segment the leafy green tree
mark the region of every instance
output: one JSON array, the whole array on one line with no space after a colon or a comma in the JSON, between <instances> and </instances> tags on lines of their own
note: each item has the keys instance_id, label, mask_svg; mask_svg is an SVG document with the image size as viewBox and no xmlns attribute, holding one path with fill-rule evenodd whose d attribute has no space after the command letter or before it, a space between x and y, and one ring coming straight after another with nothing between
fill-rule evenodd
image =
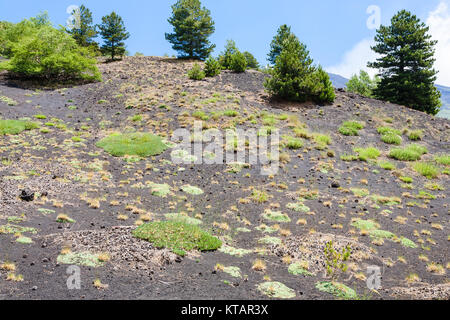
<instances>
[{"instance_id":1,"label":"leafy green tree","mask_svg":"<svg viewBox=\"0 0 450 320\"><path fill-rule=\"evenodd\" d=\"M77 42L81 46L90 46L94 43L94 39L97 35L96 27L93 24L93 20L91 11L83 5L79 6L79 24L80 22L79 28L68 29L67 32L72 35ZM75 10L72 14L78 14Z\"/></svg>"},{"instance_id":2,"label":"leafy green tree","mask_svg":"<svg viewBox=\"0 0 450 320\"><path fill-rule=\"evenodd\" d=\"M277 34L273 39L270 46L271 48L270 52L268 55L268 60L272 65L276 63L276 59L280 54L283 48L283 45L285 41L289 36L293 34L291 31L291 27L285 24L281 26L280 26L277 32Z\"/></svg>"},{"instance_id":3,"label":"leafy green tree","mask_svg":"<svg viewBox=\"0 0 450 320\"><path fill-rule=\"evenodd\" d=\"M20 22L15 24L5 21L1 22L0 31L0 54L8 58L11 58L13 53L12 48L19 40L21 38L34 34L36 30L42 27L51 27L52 25L49 19L48 13L45 11L40 13L35 17L29 19L25 19Z\"/></svg>"},{"instance_id":4,"label":"leafy green tree","mask_svg":"<svg viewBox=\"0 0 450 320\"><path fill-rule=\"evenodd\" d=\"M213 77L220 74L221 72L221 66L218 60L211 56L206 60L204 69L206 77Z\"/></svg>"},{"instance_id":5,"label":"leafy green tree","mask_svg":"<svg viewBox=\"0 0 450 320\"><path fill-rule=\"evenodd\" d=\"M258 61L257 60L250 52L246 51L242 53L245 57L247 62L247 68L251 69L255 69L255 70L259 69L260 66Z\"/></svg>"},{"instance_id":6,"label":"leafy green tree","mask_svg":"<svg viewBox=\"0 0 450 320\"><path fill-rule=\"evenodd\" d=\"M74 79L97 80L101 80L101 75L96 65L96 59L91 57L91 52L86 48L79 47L74 39L62 29L59 30L46 23L42 24L30 19L22 22L16 25L18 29L26 32L10 43L11 53L11 59L2 63L0 67L22 77L52 80L70 80Z\"/></svg>"},{"instance_id":7,"label":"leafy green tree","mask_svg":"<svg viewBox=\"0 0 450 320\"><path fill-rule=\"evenodd\" d=\"M232 56L231 62L230 69L235 72L240 73L245 72L245 71L247 68L247 60L244 54L238 51Z\"/></svg>"},{"instance_id":8,"label":"leafy green tree","mask_svg":"<svg viewBox=\"0 0 450 320\"><path fill-rule=\"evenodd\" d=\"M236 46L236 45L235 41L231 40L227 40L227 44L226 44L224 52L219 56L219 61L223 69L230 69L233 56L239 51Z\"/></svg>"},{"instance_id":9,"label":"leafy green tree","mask_svg":"<svg viewBox=\"0 0 450 320\"><path fill-rule=\"evenodd\" d=\"M128 39L130 35L126 30L124 23L122 18L113 11L110 15L104 16L102 19L102 24L98 25L99 30L101 35L104 40L104 43L102 47L103 54L111 55L112 61L117 56L123 56L125 53L125 45L124 41Z\"/></svg>"},{"instance_id":10,"label":"leafy green tree","mask_svg":"<svg viewBox=\"0 0 450 320\"><path fill-rule=\"evenodd\" d=\"M429 113L434 115L438 113L441 106L440 93L434 85L437 72L433 68L436 41L431 40L431 35L428 34L429 28L414 15L403 9L392 18L390 26L380 26L375 37L376 44L371 48L381 56L374 62L369 62L368 67L379 69L381 80L374 92L374 96L379 99L407 106L411 108Z\"/></svg>"},{"instance_id":11,"label":"leafy green tree","mask_svg":"<svg viewBox=\"0 0 450 320\"><path fill-rule=\"evenodd\" d=\"M172 48L178 52L180 58L184 58L204 60L208 57L215 47L208 39L215 32L214 22L211 17L209 10L201 6L200 0L178 0L172 7L172 16L167 20L174 28L173 33L166 33L165 38L172 44Z\"/></svg>"},{"instance_id":12,"label":"leafy green tree","mask_svg":"<svg viewBox=\"0 0 450 320\"><path fill-rule=\"evenodd\" d=\"M370 76L365 70L360 70L359 76L355 74L350 79L347 83L347 91L359 94L363 96L373 98L373 92L377 86L380 80L378 76L376 76L372 80Z\"/></svg>"},{"instance_id":13,"label":"leafy green tree","mask_svg":"<svg viewBox=\"0 0 450 320\"><path fill-rule=\"evenodd\" d=\"M320 103L334 101L335 96L333 87L327 73L320 67L313 66L313 62L305 45L301 43L295 35L291 34L284 42L282 51L276 59L274 67L269 72L272 76L267 79L264 84L269 93L276 97L292 101L304 102L310 100Z\"/></svg>"}]
</instances>

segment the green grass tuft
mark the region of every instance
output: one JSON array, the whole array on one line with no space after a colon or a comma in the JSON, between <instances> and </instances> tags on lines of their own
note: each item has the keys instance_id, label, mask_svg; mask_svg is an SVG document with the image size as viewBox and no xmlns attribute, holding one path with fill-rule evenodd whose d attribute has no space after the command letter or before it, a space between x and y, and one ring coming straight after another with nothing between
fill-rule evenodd
<instances>
[{"instance_id":1,"label":"green grass tuft","mask_svg":"<svg viewBox=\"0 0 450 320\"><path fill-rule=\"evenodd\" d=\"M414 163L413 169L417 172L423 176L427 177L429 179L436 178L439 174L439 169L432 164L431 163L423 162L419 162L415 164Z\"/></svg>"},{"instance_id":2,"label":"green grass tuft","mask_svg":"<svg viewBox=\"0 0 450 320\"><path fill-rule=\"evenodd\" d=\"M413 161L420 160L421 156L427 153L428 152L426 147L420 145L414 144L413 144L403 148L395 148L390 151L389 156L389 157L402 161Z\"/></svg>"},{"instance_id":3,"label":"green grass tuft","mask_svg":"<svg viewBox=\"0 0 450 320\"><path fill-rule=\"evenodd\" d=\"M358 153L358 156L359 160L363 161L367 161L370 159L377 159L381 154L381 153L377 148L373 147L369 147L367 148L356 148L355 147L354 152Z\"/></svg>"},{"instance_id":4,"label":"green grass tuft","mask_svg":"<svg viewBox=\"0 0 450 320\"><path fill-rule=\"evenodd\" d=\"M5 135L16 135L26 130L30 130L35 129L39 127L40 126L36 123L28 121L16 120L0 120L0 136Z\"/></svg>"},{"instance_id":5,"label":"green grass tuft","mask_svg":"<svg viewBox=\"0 0 450 320\"><path fill-rule=\"evenodd\" d=\"M116 134L113 134L101 140L97 144L98 147L102 148L109 153L114 156L120 157L126 155L135 155L143 157L158 155L165 151L169 147L163 143L160 137L147 133L134 133L120 134Z\"/></svg>"},{"instance_id":6,"label":"green grass tuft","mask_svg":"<svg viewBox=\"0 0 450 320\"><path fill-rule=\"evenodd\" d=\"M166 221L164 222L151 222L142 225L133 231L133 235L138 238L148 241L158 248L167 248L171 250L175 253L181 256L185 255L187 251L195 250L202 251L210 251L215 250L221 247L222 243L220 240L199 228L198 226L192 225L177 221Z\"/></svg>"},{"instance_id":7,"label":"green grass tuft","mask_svg":"<svg viewBox=\"0 0 450 320\"><path fill-rule=\"evenodd\" d=\"M339 132L344 135L347 136L358 136L358 131L364 128L364 124L361 123L356 121L347 121L342 124L343 125L339 128Z\"/></svg>"}]
</instances>

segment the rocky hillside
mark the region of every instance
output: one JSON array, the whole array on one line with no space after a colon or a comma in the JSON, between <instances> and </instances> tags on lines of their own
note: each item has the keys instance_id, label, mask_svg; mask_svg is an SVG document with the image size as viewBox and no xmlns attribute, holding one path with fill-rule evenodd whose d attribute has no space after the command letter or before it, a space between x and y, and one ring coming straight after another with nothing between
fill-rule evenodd
<instances>
[{"instance_id":1,"label":"rocky hillside","mask_svg":"<svg viewBox=\"0 0 450 320\"><path fill-rule=\"evenodd\" d=\"M0 299L103 299L192 299L449 299L449 193L450 121L433 117L407 108L338 91L335 104L327 105L286 103L269 99L263 88L264 74L252 71L241 74L226 72L203 81L189 80L186 74L193 62L153 57L131 57L119 62L100 65L104 82L56 88L44 88L2 77L0 86ZM212 129L224 130L250 129L273 144L279 132L279 171L275 174L261 174L267 166L277 163L272 153L268 155L272 162L267 165L236 160L217 164L195 164L197 159L170 138L179 129L193 130L195 121L201 121L201 132L188 131L192 144L206 147L205 135ZM263 146L250 140L238 144L239 136L232 134L235 139L218 143L220 148L232 154L259 152ZM66 278L80 267L81 290L68 290ZM346 252L345 269L330 266L332 254ZM199 157L210 158L211 152L201 149ZM382 275L381 282L374 281L374 274Z\"/></svg>"}]
</instances>

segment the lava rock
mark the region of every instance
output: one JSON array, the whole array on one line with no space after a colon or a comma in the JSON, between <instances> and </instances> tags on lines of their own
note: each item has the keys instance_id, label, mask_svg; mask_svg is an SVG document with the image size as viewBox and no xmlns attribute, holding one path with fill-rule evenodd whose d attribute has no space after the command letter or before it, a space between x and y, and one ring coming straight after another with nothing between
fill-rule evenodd
<instances>
[{"instance_id":1,"label":"lava rock","mask_svg":"<svg viewBox=\"0 0 450 320\"><path fill-rule=\"evenodd\" d=\"M30 202L34 200L35 193L30 191L24 190L22 190L20 195L19 196L22 201Z\"/></svg>"}]
</instances>

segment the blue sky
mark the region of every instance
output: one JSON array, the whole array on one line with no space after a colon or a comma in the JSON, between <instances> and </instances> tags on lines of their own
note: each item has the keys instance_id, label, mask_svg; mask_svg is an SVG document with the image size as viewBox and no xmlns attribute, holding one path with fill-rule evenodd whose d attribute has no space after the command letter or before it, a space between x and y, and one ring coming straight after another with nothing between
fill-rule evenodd
<instances>
[{"instance_id":1,"label":"blue sky","mask_svg":"<svg viewBox=\"0 0 450 320\"><path fill-rule=\"evenodd\" d=\"M367 61L374 58L369 49L376 31L367 27L367 21L371 15L366 12L369 6L378 5L382 24L387 24L392 16L399 10L405 8L413 12L426 22L430 21L433 25L432 29L440 43L436 68L441 72L438 82L450 86L450 66L446 57L450 51L450 9L450 0L346 0L342 1L328 0L318 0L314 1L296 0L202 0L203 5L210 9L216 24L216 31L210 40L217 45L216 56L223 48L227 39L233 39L242 51L247 50L253 53L262 64L267 64L266 57L269 50L270 41L276 32L278 26L285 23L291 25L293 30L308 47L314 60L332 72L339 73L347 77L364 66ZM169 43L165 39L164 34L172 29L167 20L171 12L170 6L176 0L127 0L87 0L80 2L73 0L19 0L11 1L1 0L0 5L0 19L15 22L35 15L41 11L47 10L54 25L65 24L68 17L66 10L68 6L85 4L93 12L95 24L100 22L102 16L114 10L123 17L131 36L127 42L127 48L132 55L137 51L150 55L174 54Z\"/></svg>"}]
</instances>

